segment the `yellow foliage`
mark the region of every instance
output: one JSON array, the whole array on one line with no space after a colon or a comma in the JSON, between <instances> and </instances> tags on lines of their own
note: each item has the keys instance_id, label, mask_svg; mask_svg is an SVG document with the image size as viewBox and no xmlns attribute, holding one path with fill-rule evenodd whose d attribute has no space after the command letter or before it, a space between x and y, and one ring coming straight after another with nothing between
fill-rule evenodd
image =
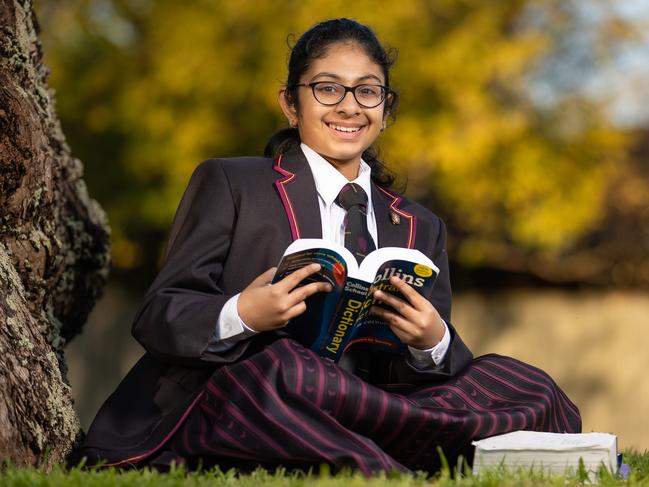
<instances>
[{"instance_id":1,"label":"yellow foliage","mask_svg":"<svg viewBox=\"0 0 649 487\"><path fill-rule=\"evenodd\" d=\"M560 253L597 226L610 177L623 156L626 141L602 117L597 108L582 102L547 113L533 106L526 94L526 78L553 44L547 33L519 21L525 9L546 7L553 2L542 0L473 1L449 0L411 0L400 2L321 0L275 2L206 0L192 2L112 0L114 20L96 22L92 1L43 1L46 60L53 70L52 83L58 91L60 115L74 151L85 161L90 187L109 212L115 231L116 265L128 267L136 264L138 232L167 229L193 167L207 157L260 154L267 139L284 122L276 103L276 92L286 78L287 34L298 35L321 19L345 16L370 24L384 42L400 49L392 80L401 95L399 120L387 130L379 144L391 167L410 176L410 194L437 201L441 207L432 209L451 219L467 236L459 255L468 263L480 263L485 257L481 241L510 242L529 252ZM132 26L132 38L116 44L102 29L118 21ZM638 191L629 186L629 200Z\"/></svg>"}]
</instances>

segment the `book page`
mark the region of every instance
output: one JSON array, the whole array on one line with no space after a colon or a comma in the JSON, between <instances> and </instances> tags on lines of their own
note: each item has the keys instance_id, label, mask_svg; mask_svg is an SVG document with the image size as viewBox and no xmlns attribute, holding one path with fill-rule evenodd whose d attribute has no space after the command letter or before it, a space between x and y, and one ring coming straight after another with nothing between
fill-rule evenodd
<instances>
[{"instance_id":1,"label":"book page","mask_svg":"<svg viewBox=\"0 0 649 487\"><path fill-rule=\"evenodd\" d=\"M581 450L593 448L603 448L608 449L616 445L616 436L606 433L584 433L580 434L554 433L527 431L517 431L473 442L476 447L486 451L495 450L549 450L560 451Z\"/></svg>"}]
</instances>

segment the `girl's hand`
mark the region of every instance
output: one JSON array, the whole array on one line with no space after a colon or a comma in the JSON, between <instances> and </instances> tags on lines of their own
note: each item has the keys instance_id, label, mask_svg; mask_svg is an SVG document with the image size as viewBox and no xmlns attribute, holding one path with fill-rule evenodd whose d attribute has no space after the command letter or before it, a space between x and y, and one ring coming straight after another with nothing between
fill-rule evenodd
<instances>
[{"instance_id":1,"label":"girl's hand","mask_svg":"<svg viewBox=\"0 0 649 487\"><path fill-rule=\"evenodd\" d=\"M407 300L403 300L383 291L376 290L373 295L376 300L389 306L395 310L393 311L377 306L370 307L370 313L383 319L402 342L417 349L430 349L439 343L443 337L445 330L445 325L439 314L432 304L417 292L409 285L398 277L392 276L389 283L396 287Z\"/></svg>"},{"instance_id":2,"label":"girl's hand","mask_svg":"<svg viewBox=\"0 0 649 487\"><path fill-rule=\"evenodd\" d=\"M276 267L271 268L259 276L247 287L243 291L239 297L237 305L239 316L249 328L259 332L272 330L285 326L289 320L303 313L306 309L305 299L318 292L328 292L332 289L330 284L325 282L315 282L296 288L301 281L320 270L321 266L317 264L310 264L287 276L276 284L270 284L277 269Z\"/></svg>"}]
</instances>

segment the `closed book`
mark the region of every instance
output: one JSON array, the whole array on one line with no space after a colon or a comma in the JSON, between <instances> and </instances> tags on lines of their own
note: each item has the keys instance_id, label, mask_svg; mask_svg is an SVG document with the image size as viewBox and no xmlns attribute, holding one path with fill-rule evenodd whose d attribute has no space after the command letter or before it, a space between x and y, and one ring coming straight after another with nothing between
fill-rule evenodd
<instances>
[{"instance_id":1,"label":"closed book","mask_svg":"<svg viewBox=\"0 0 649 487\"><path fill-rule=\"evenodd\" d=\"M509 470L528 469L563 475L577 472L580 467L580 459L590 478L603 466L611 472L617 472L617 439L615 435L597 432L576 434L527 431L516 431L472 442L475 448L473 471L476 476L484 471L504 467Z\"/></svg>"}]
</instances>

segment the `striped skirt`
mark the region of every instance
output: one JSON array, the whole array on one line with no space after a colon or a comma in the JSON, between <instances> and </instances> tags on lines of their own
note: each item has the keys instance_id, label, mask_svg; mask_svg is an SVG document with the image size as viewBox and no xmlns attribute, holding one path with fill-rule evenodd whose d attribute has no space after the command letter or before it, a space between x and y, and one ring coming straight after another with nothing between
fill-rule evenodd
<instances>
[{"instance_id":1,"label":"striped skirt","mask_svg":"<svg viewBox=\"0 0 649 487\"><path fill-rule=\"evenodd\" d=\"M515 430L529 430L559 432L581 432L581 422L578 410L549 376L541 370L511 358L494 355L488 355L475 359L467 369L447 381L419 387L404 394L384 391L365 382L289 339L280 339L246 360L218 369L208 382L201 398L182 425L151 464L173 460L185 464L245 469L264 467L307 468L327 464L335 471L347 466L369 475L381 471L436 471L440 465L439 447L450 463L460 455L472 457L471 441Z\"/></svg>"}]
</instances>

